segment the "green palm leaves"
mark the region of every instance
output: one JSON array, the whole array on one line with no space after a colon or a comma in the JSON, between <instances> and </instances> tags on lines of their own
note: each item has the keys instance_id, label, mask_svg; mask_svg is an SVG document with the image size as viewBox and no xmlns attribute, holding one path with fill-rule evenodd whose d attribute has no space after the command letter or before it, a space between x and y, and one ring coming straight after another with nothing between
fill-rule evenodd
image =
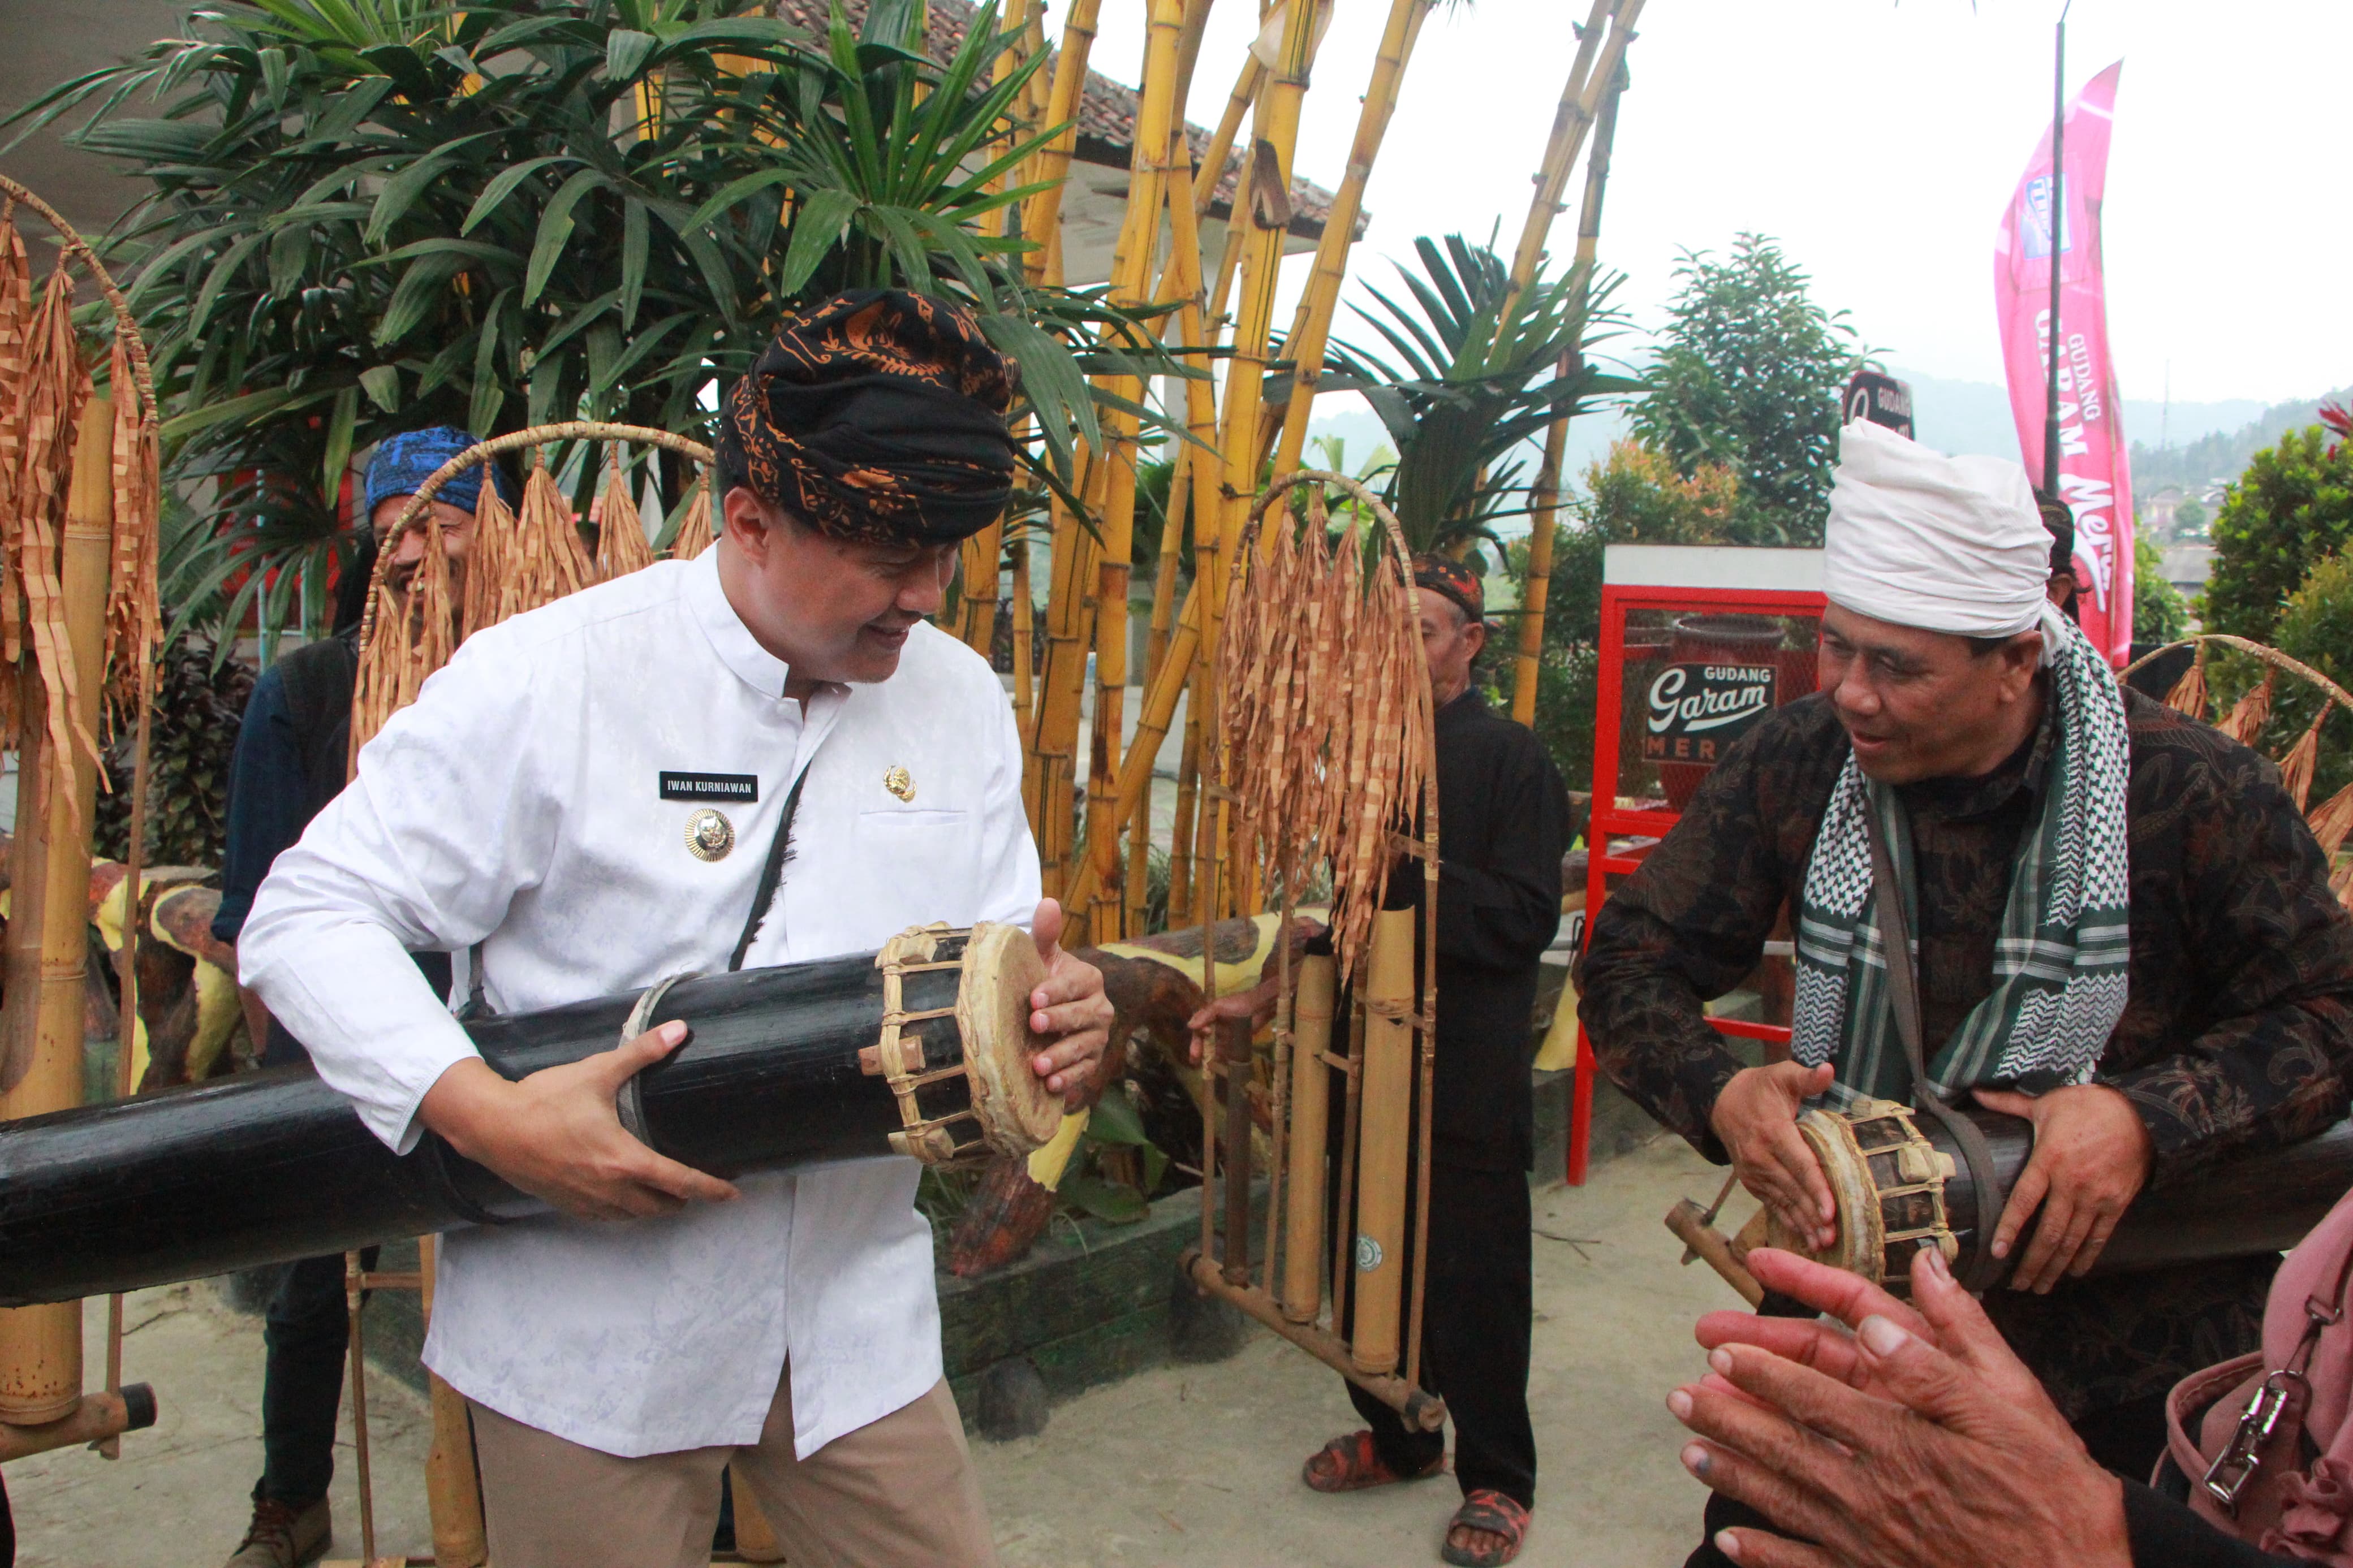
<instances>
[{"instance_id":1,"label":"green palm leaves","mask_svg":"<svg viewBox=\"0 0 2353 1568\"><path fill-rule=\"evenodd\" d=\"M1491 249L1451 237L1415 241L1420 271L1397 267L1410 303L1368 289L1380 309L1354 308L1395 355L1394 361L1356 344L1335 342L1328 387L1361 392L1382 420L1398 451L1387 495L1414 550L1434 550L1481 534L1516 489L1512 452L1557 417L1586 412L1599 398L1639 389L1639 383L1591 368L1587 353L1608 335L1592 330L1619 319L1606 308L1615 279L1593 288L1582 268L1514 292L1505 266Z\"/></svg>"},{"instance_id":2,"label":"green palm leaves","mask_svg":"<svg viewBox=\"0 0 2353 1568\"><path fill-rule=\"evenodd\" d=\"M150 193L111 237L114 253L136 264L132 298L153 345L175 479L215 480L214 512L171 597L185 608L236 583L233 621L259 598L264 632L321 607L350 455L388 433L444 422L488 435L554 419L596 416L689 432L705 424L720 384L743 371L785 309L849 286L899 285L960 296L981 312L993 342L1018 360L1045 478L1060 483L1074 439L1097 437L1087 374L1118 365L1164 368L1149 331L1092 293L1031 288L1020 277L1020 238L983 231L1027 192L1001 187L1046 131L1013 118L1031 61L991 80L1010 37L985 5L944 67L921 54L920 0L876 0L855 35L839 16L821 39L725 0L223 0L197 16L198 37L158 41L139 59L65 82L16 117L26 131L87 110L74 142L128 163ZM673 500L686 476L663 475Z\"/></svg>"}]
</instances>

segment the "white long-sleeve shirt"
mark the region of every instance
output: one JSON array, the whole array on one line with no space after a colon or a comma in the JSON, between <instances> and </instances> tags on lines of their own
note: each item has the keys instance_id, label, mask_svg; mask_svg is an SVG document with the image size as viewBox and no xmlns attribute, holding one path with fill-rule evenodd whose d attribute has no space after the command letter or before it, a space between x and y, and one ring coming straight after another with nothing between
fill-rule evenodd
<instances>
[{"instance_id":1,"label":"white long-sleeve shirt","mask_svg":"<svg viewBox=\"0 0 2353 1568\"><path fill-rule=\"evenodd\" d=\"M744 961L751 968L871 950L913 923L1027 922L1039 895L1039 864L1021 805L1019 743L1008 706L987 664L948 635L919 624L888 682L822 689L803 706L782 696L787 668L758 645L724 598L712 549L691 563L659 563L476 634L361 752L356 779L274 864L238 942L241 978L309 1049L322 1074L395 1151L415 1144L421 1097L472 1046L406 953L481 945L488 1002L500 1012L527 1011L630 991L681 973L723 971L742 929L787 793L806 770L781 887ZM425 1363L470 1398L571 1441L623 1457L756 1440L788 1352L800 1455L911 1403L942 1375L930 1231L913 1207L916 1163L886 1157L744 1179L743 1201L617 1224L546 1216L448 1235ZM688 820L708 807L733 825L733 851L709 861L689 851ZM689 775L733 797L664 798L663 773ZM755 776L754 802L710 775Z\"/></svg>"}]
</instances>

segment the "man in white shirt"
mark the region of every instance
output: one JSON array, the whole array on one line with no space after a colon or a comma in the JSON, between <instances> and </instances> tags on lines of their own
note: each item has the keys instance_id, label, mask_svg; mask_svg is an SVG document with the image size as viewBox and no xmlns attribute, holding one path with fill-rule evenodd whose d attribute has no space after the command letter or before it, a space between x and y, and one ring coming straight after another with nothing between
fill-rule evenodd
<instances>
[{"instance_id":1,"label":"man in white shirt","mask_svg":"<svg viewBox=\"0 0 2353 1568\"><path fill-rule=\"evenodd\" d=\"M653 1153L617 1121L617 1088L686 1039L677 1022L585 1061L509 1082L484 1064L406 952L474 949L485 1001L501 1012L532 1010L644 987L671 975L867 952L916 922L1027 921L1050 965L1029 1022L1058 1042L1031 1063L1050 1090L1076 1099L1112 1017L1097 972L1056 948L1061 915L1040 893L1014 718L987 664L922 618L937 607L960 541L997 514L1010 488L1009 368L960 309L919 295L863 290L797 315L728 398L719 448L724 534L696 561L662 563L477 633L361 753L356 776L261 886L240 942L241 973L385 1142L405 1152L426 1128L561 1213L446 1237L426 1363L472 1402L492 1558L502 1568L637 1568L706 1563L723 1466L758 1497L794 1563L975 1564L995 1561L987 1522L943 1372L929 1228L911 1206L919 1167L892 1157L723 1181Z\"/></svg>"}]
</instances>

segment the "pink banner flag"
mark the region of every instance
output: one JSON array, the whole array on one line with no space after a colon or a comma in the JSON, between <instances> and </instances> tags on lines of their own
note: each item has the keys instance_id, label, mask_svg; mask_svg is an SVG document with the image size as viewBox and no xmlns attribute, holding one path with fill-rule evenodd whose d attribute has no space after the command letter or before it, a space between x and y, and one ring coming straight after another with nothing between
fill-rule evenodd
<instances>
[{"instance_id":1,"label":"pink banner flag","mask_svg":"<svg viewBox=\"0 0 2353 1568\"><path fill-rule=\"evenodd\" d=\"M1997 241L1996 298L2010 390L2025 468L2040 488L2052 489L2043 474L2047 355L2052 328L2050 260L2054 227L2061 254L2059 403L2060 462L2055 489L2073 510L2076 530L2074 555L2082 626L2095 646L2119 667L2127 660L2132 637L2134 532L2129 468L2105 320L2100 218L2120 60L2093 79L2066 108L2060 198L2054 204L2051 137L2045 132L2003 216Z\"/></svg>"}]
</instances>

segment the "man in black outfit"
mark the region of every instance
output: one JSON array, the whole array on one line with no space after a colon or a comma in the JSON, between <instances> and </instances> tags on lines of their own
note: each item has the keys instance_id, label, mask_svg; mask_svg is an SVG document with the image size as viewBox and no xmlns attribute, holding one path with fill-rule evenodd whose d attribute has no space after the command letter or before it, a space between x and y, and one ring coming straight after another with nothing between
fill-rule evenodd
<instances>
[{"instance_id":1,"label":"man in black outfit","mask_svg":"<svg viewBox=\"0 0 2353 1568\"><path fill-rule=\"evenodd\" d=\"M1531 731L1491 710L1470 679L1485 637L1482 588L1474 572L1443 556L1423 555L1415 562L1422 639L1432 683L1440 832L1437 941L1437 1024L1428 1266L1420 1368L1423 1385L1444 1399L1455 1428L1455 1471L1464 1500L1450 1526L1442 1555L1449 1563L1485 1565L1512 1562L1525 1539L1535 1493L1535 1451L1526 1399L1532 1316L1531 1212L1526 1173L1533 1164L1532 1017L1540 959L1559 927L1560 868L1569 816L1562 782ZM1350 1384L1349 1395L1369 1427L1335 1439L1306 1461L1302 1477L1314 1489L1336 1493L1435 1475L1444 1465L1443 1434L1408 1429L1393 1411ZM1271 1016L1276 984L1271 979L1195 1016L1196 1048L1218 1021ZM1416 860L1391 876L1390 904L1418 908L1423 885Z\"/></svg>"}]
</instances>

